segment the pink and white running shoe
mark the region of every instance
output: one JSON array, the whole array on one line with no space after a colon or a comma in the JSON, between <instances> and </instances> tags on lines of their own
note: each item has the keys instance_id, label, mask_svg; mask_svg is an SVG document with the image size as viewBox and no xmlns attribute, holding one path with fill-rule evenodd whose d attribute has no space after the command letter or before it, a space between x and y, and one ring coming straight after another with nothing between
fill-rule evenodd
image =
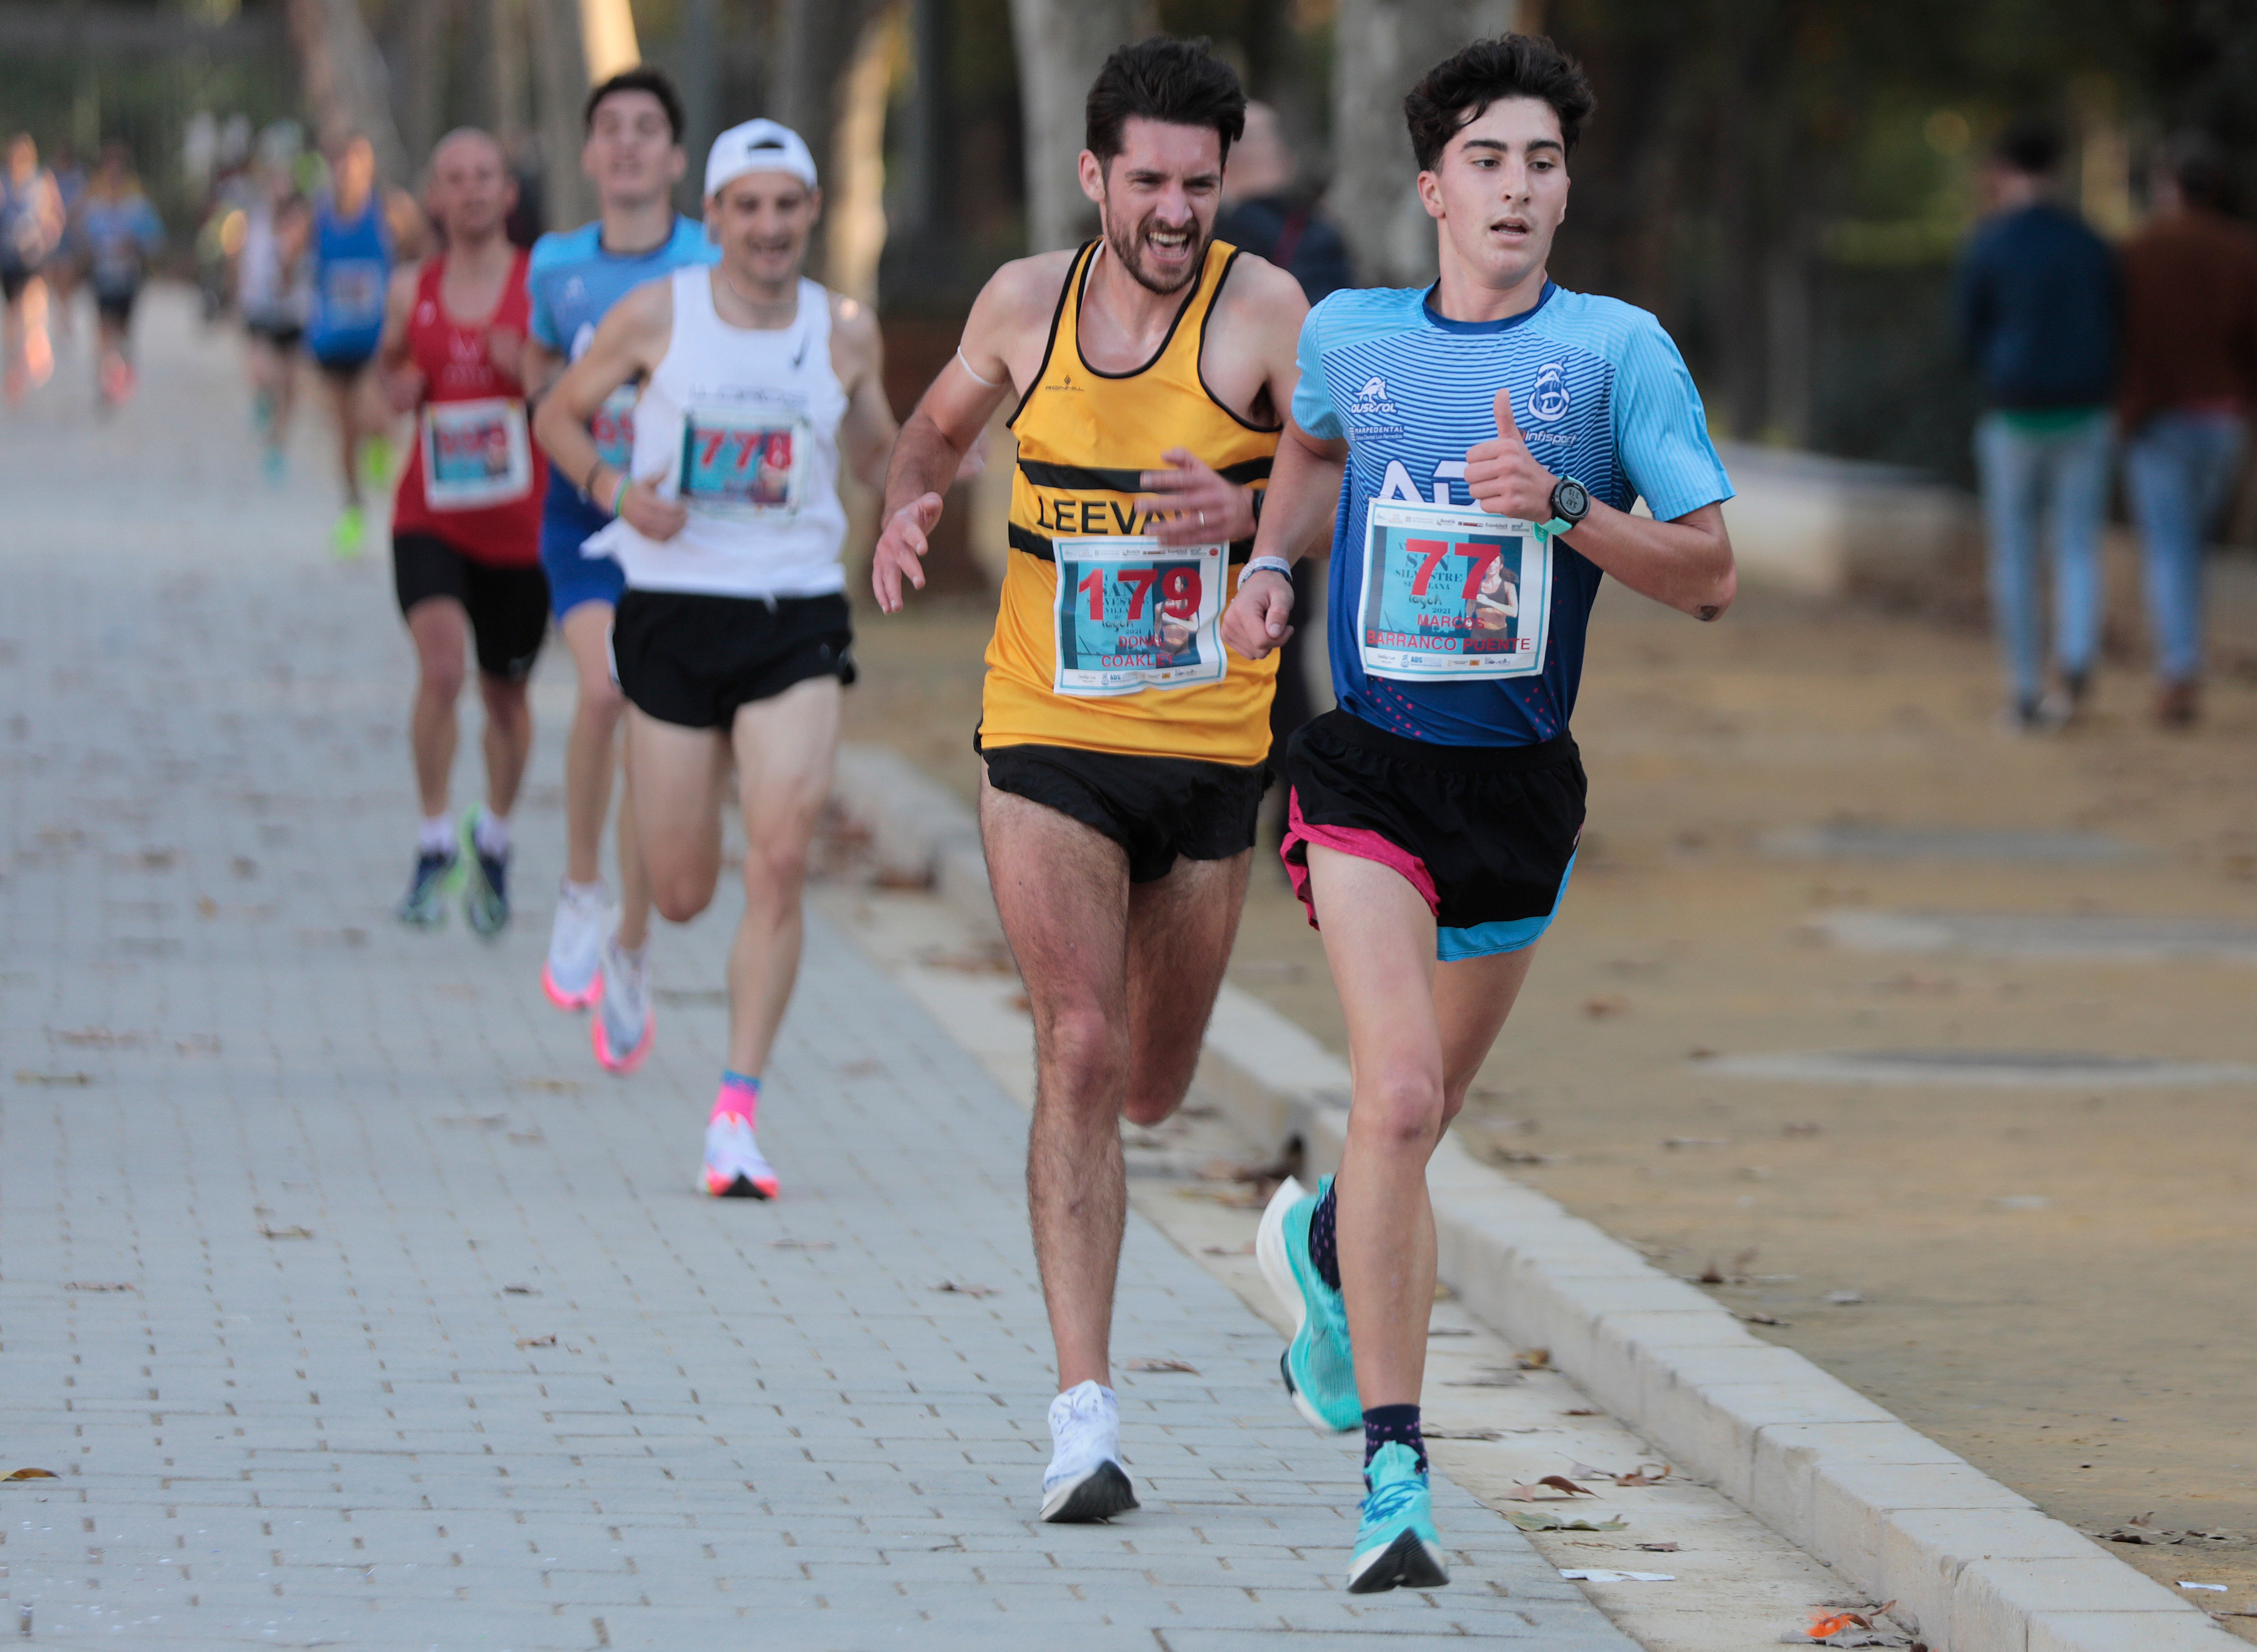
<instances>
[{"instance_id":1,"label":"pink and white running shoe","mask_svg":"<svg viewBox=\"0 0 2257 1652\"><path fill-rule=\"evenodd\" d=\"M780 1186L775 1172L757 1147L752 1123L739 1112L718 1112L711 1118L706 1130L703 1181L707 1193L717 1197L747 1197L763 1200L777 1198Z\"/></svg>"}]
</instances>

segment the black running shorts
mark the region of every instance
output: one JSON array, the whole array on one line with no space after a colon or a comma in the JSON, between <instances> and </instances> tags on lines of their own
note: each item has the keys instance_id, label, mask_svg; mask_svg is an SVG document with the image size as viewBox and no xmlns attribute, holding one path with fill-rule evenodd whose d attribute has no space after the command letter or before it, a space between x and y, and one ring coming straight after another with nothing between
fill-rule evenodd
<instances>
[{"instance_id":1,"label":"black running shorts","mask_svg":"<svg viewBox=\"0 0 2257 1652\"><path fill-rule=\"evenodd\" d=\"M844 594L768 599L627 589L619 597L611 632L614 675L626 698L645 714L663 722L696 729L727 729L745 704L774 697L803 681L829 675L847 685L855 680L850 610Z\"/></svg>"},{"instance_id":2,"label":"black running shorts","mask_svg":"<svg viewBox=\"0 0 2257 1652\"><path fill-rule=\"evenodd\" d=\"M409 532L393 535L393 560L396 596L403 617L423 601L450 597L464 608L473 630L478 666L484 675L520 683L528 678L545 637L549 613L546 577L538 565L498 566L478 561L430 533Z\"/></svg>"},{"instance_id":3,"label":"black running shorts","mask_svg":"<svg viewBox=\"0 0 2257 1652\"><path fill-rule=\"evenodd\" d=\"M1061 812L1118 844L1127 854L1131 883L1148 883L1167 876L1178 858L1207 861L1230 858L1255 843L1256 815L1267 781L1266 766L1237 766L1208 761L1155 755L1121 755L1045 745L1015 745L982 751L990 786Z\"/></svg>"},{"instance_id":4,"label":"black running shorts","mask_svg":"<svg viewBox=\"0 0 2257 1652\"><path fill-rule=\"evenodd\" d=\"M1586 781L1578 751L1570 735L1526 747L1473 747L1438 745L1397 737L1337 709L1302 728L1290 744L1284 770L1289 790L1287 827L1282 854L1296 891L1318 922L1306 867L1311 844L1390 865L1425 897L1439 924L1438 956L1447 960L1518 950L1534 942L1556 911L1584 821Z\"/></svg>"}]
</instances>

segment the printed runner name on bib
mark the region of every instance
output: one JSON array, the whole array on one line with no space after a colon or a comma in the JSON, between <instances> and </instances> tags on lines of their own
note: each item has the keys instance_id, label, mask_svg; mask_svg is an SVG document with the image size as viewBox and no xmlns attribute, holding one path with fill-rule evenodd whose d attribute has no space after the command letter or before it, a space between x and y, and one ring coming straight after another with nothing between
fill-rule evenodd
<instances>
[{"instance_id":1,"label":"printed runner name on bib","mask_svg":"<svg viewBox=\"0 0 2257 1652\"><path fill-rule=\"evenodd\" d=\"M532 479L531 451L523 403L508 398L426 404L421 423L426 500L434 512L481 508L521 499L529 493Z\"/></svg>"},{"instance_id":2,"label":"printed runner name on bib","mask_svg":"<svg viewBox=\"0 0 2257 1652\"><path fill-rule=\"evenodd\" d=\"M765 519L794 515L800 507L807 440L802 421L776 413L702 407L690 409L684 420L677 496L686 508L734 519Z\"/></svg>"},{"instance_id":3,"label":"printed runner name on bib","mask_svg":"<svg viewBox=\"0 0 2257 1652\"><path fill-rule=\"evenodd\" d=\"M600 460L618 471L628 469L633 455L634 412L640 399L640 386L631 384L619 386L605 399L589 424L591 437Z\"/></svg>"},{"instance_id":4,"label":"printed runner name on bib","mask_svg":"<svg viewBox=\"0 0 2257 1652\"><path fill-rule=\"evenodd\" d=\"M1057 582L1054 612L1058 641L1053 690L1061 695L1091 697L1220 682L1227 668L1219 627L1228 575L1225 547L1167 547L1150 537L1058 538L1053 541Z\"/></svg>"},{"instance_id":5,"label":"printed runner name on bib","mask_svg":"<svg viewBox=\"0 0 2257 1652\"><path fill-rule=\"evenodd\" d=\"M1510 678L1539 674L1544 669L1552 592L1552 549L1548 540L1526 521L1473 511L1375 501L1369 508L1358 628L1359 653L1365 671L1375 676L1404 681Z\"/></svg>"},{"instance_id":6,"label":"printed runner name on bib","mask_svg":"<svg viewBox=\"0 0 2257 1652\"><path fill-rule=\"evenodd\" d=\"M376 260L348 259L329 264L323 270L323 293L327 321L333 328L344 328L378 324L383 319L387 277L386 266Z\"/></svg>"}]
</instances>

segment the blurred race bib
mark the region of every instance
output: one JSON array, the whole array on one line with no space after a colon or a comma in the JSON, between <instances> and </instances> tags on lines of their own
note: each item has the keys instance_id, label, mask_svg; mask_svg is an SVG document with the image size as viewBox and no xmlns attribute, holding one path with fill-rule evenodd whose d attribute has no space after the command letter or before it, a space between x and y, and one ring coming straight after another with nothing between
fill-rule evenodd
<instances>
[{"instance_id":1,"label":"blurred race bib","mask_svg":"<svg viewBox=\"0 0 2257 1652\"><path fill-rule=\"evenodd\" d=\"M633 455L635 410L640 398L640 387L631 383L619 386L605 399L590 423L590 434L600 460L618 471L628 470Z\"/></svg>"},{"instance_id":2,"label":"blurred race bib","mask_svg":"<svg viewBox=\"0 0 2257 1652\"><path fill-rule=\"evenodd\" d=\"M1552 594L1551 543L1525 520L1453 508L1374 501L1369 507L1357 633L1360 660L1369 674L1403 681L1535 676L1544 669Z\"/></svg>"},{"instance_id":3,"label":"blurred race bib","mask_svg":"<svg viewBox=\"0 0 2257 1652\"><path fill-rule=\"evenodd\" d=\"M523 404L514 399L493 399L426 405L421 424L426 501L433 512L482 508L524 498L530 491L532 478L530 443Z\"/></svg>"},{"instance_id":4,"label":"blurred race bib","mask_svg":"<svg viewBox=\"0 0 2257 1652\"><path fill-rule=\"evenodd\" d=\"M679 468L678 498L686 509L742 521L794 516L800 507L807 439L800 420L756 412L700 407L690 409L684 419Z\"/></svg>"},{"instance_id":5,"label":"blurred race bib","mask_svg":"<svg viewBox=\"0 0 2257 1652\"><path fill-rule=\"evenodd\" d=\"M1218 628L1228 575L1223 546L1166 547L1151 537L1059 538L1053 541L1057 581L1054 616L1058 642L1053 689L1062 695L1089 697L1129 694L1150 688L1171 689L1221 681L1227 667Z\"/></svg>"},{"instance_id":6,"label":"blurred race bib","mask_svg":"<svg viewBox=\"0 0 2257 1652\"><path fill-rule=\"evenodd\" d=\"M380 326L384 316L387 276L386 265L378 260L346 259L326 264L322 271L322 293L325 323L333 329L343 330Z\"/></svg>"}]
</instances>

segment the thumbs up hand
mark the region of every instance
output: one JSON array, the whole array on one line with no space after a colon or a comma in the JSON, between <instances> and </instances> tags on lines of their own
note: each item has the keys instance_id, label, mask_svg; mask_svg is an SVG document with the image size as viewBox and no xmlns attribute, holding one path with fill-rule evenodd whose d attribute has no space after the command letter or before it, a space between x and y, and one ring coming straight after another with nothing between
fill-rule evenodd
<instances>
[{"instance_id":1,"label":"thumbs up hand","mask_svg":"<svg viewBox=\"0 0 2257 1652\"><path fill-rule=\"evenodd\" d=\"M1509 389L1501 387L1495 395L1494 410L1499 434L1493 440L1481 442L1468 450L1465 481L1478 507L1485 512L1539 523L1552 518L1551 494L1558 478L1534 458L1517 427Z\"/></svg>"}]
</instances>

